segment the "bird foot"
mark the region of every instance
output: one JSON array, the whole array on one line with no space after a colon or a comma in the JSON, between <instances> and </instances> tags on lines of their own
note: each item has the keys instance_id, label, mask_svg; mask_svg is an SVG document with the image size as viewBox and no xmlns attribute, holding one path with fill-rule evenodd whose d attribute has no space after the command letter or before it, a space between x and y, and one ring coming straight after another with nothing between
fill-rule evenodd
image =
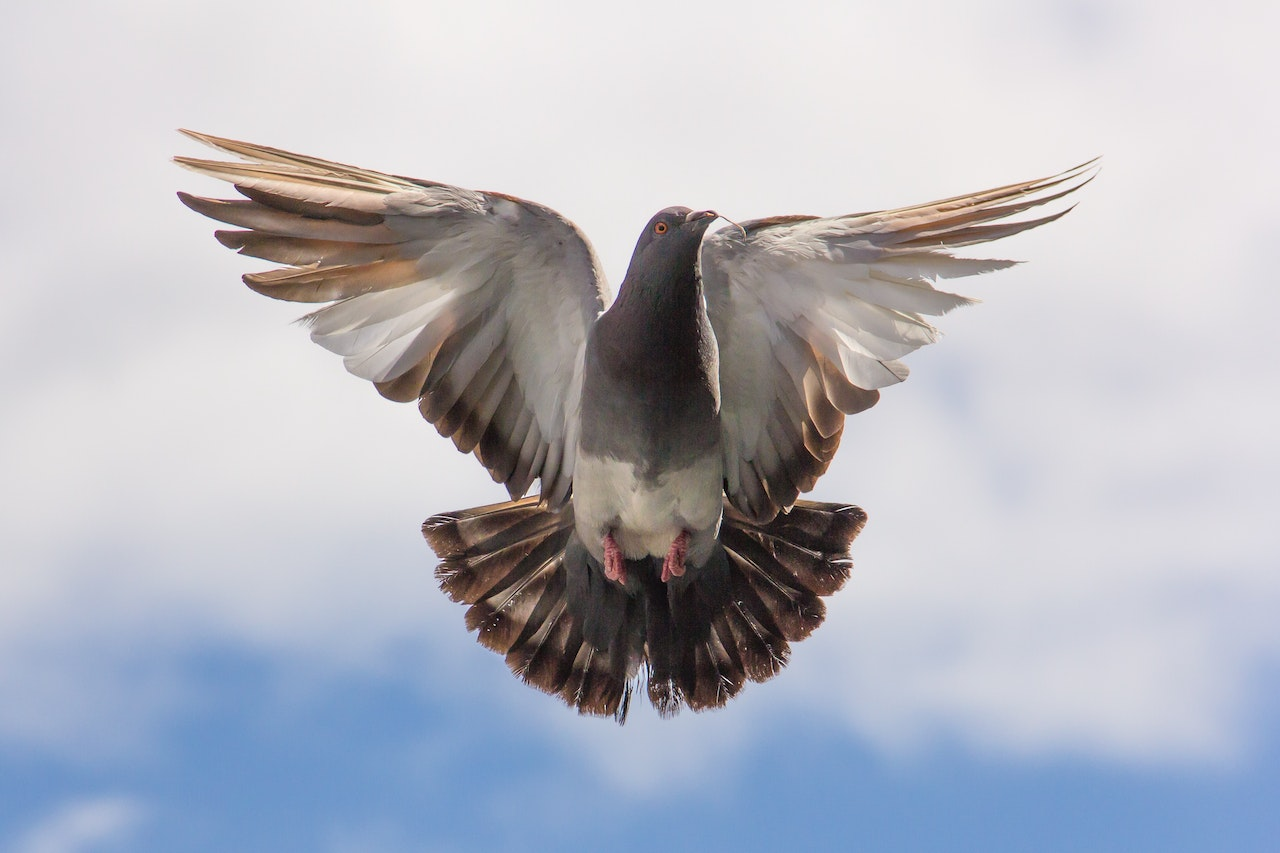
<instances>
[{"instance_id":1,"label":"bird foot","mask_svg":"<svg viewBox=\"0 0 1280 853\"><path fill-rule=\"evenodd\" d=\"M686 570L685 565L689 542L689 531L682 531L672 544L664 560L661 578L662 582L668 582L674 577L684 576Z\"/></svg>"},{"instance_id":2,"label":"bird foot","mask_svg":"<svg viewBox=\"0 0 1280 853\"><path fill-rule=\"evenodd\" d=\"M625 585L627 578L624 557L611 532L608 532L603 541L605 555L604 566L606 578Z\"/></svg>"}]
</instances>

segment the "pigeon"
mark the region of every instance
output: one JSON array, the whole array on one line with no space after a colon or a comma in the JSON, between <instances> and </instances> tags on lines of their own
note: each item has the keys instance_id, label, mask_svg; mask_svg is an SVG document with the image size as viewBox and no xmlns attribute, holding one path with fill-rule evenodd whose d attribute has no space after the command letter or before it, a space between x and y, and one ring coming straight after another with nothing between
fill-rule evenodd
<instances>
[{"instance_id":1,"label":"pigeon","mask_svg":"<svg viewBox=\"0 0 1280 853\"><path fill-rule=\"evenodd\" d=\"M416 402L423 417L506 488L510 501L432 516L423 526L443 592L467 608L465 625L525 683L558 697L580 713L626 720L633 693L643 689L661 716L722 707L749 682L765 682L787 665L792 646L825 620L824 598L840 589L851 574L850 546L868 518L858 506L802 500L828 468L840 443L845 417L875 406L881 389L908 377L900 358L939 337L928 320L974 300L934 287L938 281L1008 268L1015 261L958 257L953 250L1002 238L1055 221L1070 210L1021 215L1073 193L1096 175L1096 159L1049 177L908 207L831 217L790 215L726 224L708 235L718 213L675 206L659 211L643 228L616 297L611 302L601 263L582 231L546 206L509 195L408 178L190 131L182 132L237 161L175 157L177 164L235 185L240 200L178 195L188 208L236 229L214 232L221 245L279 267L242 276L248 288L275 299L326 304L303 318L313 341L343 358L345 368L392 401Z\"/></svg>"}]
</instances>

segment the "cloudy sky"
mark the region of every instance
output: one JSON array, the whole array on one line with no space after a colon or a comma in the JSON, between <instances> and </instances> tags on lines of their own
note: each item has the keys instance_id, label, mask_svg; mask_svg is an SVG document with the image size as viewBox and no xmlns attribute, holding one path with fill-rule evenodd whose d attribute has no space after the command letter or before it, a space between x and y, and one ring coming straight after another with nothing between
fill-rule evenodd
<instances>
[{"instance_id":1,"label":"cloudy sky","mask_svg":"<svg viewBox=\"0 0 1280 853\"><path fill-rule=\"evenodd\" d=\"M8 202L0 207L4 297L0 321L0 850L445 850L597 847L1126 850L1274 849L1280 781L1280 348L1275 341L1280 130L1277 4L979 0L966 3L664 3L605 13L596 4L20 3L0 29L0 140ZM405 407L385 402L291 324L299 309L251 294L238 277L260 266L223 250L173 193L222 189L168 161L205 152L173 131L181 126L539 201L562 211L589 234L616 284L641 225L662 206L713 207L736 219L787 213L835 214L914 203L1059 171L1101 153L1105 167L1066 219L997 247L1027 265L962 283L984 303L944 318L945 339L908 359L914 375L847 426L842 452L815 496L861 504L872 519L854 548L855 576L780 678L749 688L723 711L663 721L641 708L626 726L582 718L519 683L463 630L462 610L437 592L418 527L426 515L501 498L487 476Z\"/></svg>"}]
</instances>

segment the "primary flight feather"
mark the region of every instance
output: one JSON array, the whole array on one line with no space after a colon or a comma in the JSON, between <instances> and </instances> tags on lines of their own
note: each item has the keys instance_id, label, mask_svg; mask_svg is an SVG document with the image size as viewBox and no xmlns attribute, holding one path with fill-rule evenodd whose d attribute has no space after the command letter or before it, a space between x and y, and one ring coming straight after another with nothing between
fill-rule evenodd
<instances>
[{"instance_id":1,"label":"primary flight feather","mask_svg":"<svg viewBox=\"0 0 1280 853\"><path fill-rule=\"evenodd\" d=\"M221 200L178 194L187 207L239 229L215 232L222 245L282 267L243 276L247 286L274 299L327 304L305 317L312 338L393 401L417 401L422 415L507 487L511 501L431 517L422 530L441 561L436 574L446 595L469 606L465 623L527 683L558 696L581 712L626 718L632 690L642 681L659 712L720 707L746 683L771 678L826 614L821 598L838 590L849 576L848 547L867 519L858 507L799 500L827 469L840 442L844 417L875 405L881 388L907 377L899 359L938 336L928 320L972 300L934 287L939 280L998 270L1014 262L955 257L951 250L1010 236L1064 215L1019 216L1073 192L1093 177L1095 161L1047 178L900 209L835 217L786 216L750 221L705 235L717 213L672 206L656 214L642 231L616 299L611 302L600 262L582 232L557 212L523 199L375 172L266 147L183 131L243 162L176 157L186 168L233 183L243 199ZM523 497L538 480L539 496Z\"/></svg>"}]
</instances>

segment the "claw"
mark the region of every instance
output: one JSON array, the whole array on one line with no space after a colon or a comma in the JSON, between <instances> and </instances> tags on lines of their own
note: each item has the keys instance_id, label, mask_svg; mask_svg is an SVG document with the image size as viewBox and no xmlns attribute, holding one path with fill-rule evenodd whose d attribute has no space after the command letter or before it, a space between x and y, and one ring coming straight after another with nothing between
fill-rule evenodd
<instances>
[{"instance_id":1,"label":"claw","mask_svg":"<svg viewBox=\"0 0 1280 853\"><path fill-rule=\"evenodd\" d=\"M664 559L661 579L664 583L669 581L674 577L684 576L686 570L685 563L689 542L689 532L686 530L681 532L673 542L669 551Z\"/></svg>"},{"instance_id":2,"label":"claw","mask_svg":"<svg viewBox=\"0 0 1280 853\"><path fill-rule=\"evenodd\" d=\"M627 578L624 557L611 532L606 534L603 544L605 555L604 566L606 578L625 585Z\"/></svg>"}]
</instances>

